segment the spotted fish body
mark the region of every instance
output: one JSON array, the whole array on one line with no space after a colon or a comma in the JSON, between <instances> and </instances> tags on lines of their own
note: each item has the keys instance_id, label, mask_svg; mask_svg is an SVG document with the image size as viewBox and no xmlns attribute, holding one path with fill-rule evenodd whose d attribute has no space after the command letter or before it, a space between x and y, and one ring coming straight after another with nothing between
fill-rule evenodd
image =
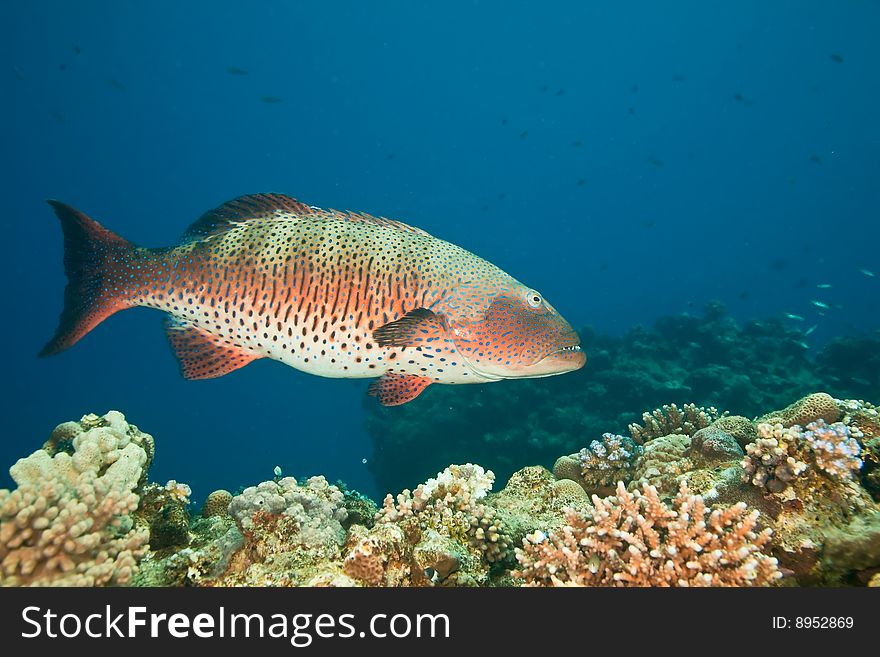
<instances>
[{"instance_id":1,"label":"spotted fish body","mask_svg":"<svg viewBox=\"0 0 880 657\"><path fill-rule=\"evenodd\" d=\"M52 201L65 233L65 267L69 280L59 330L43 351L44 356L66 349L113 312L138 305L167 312L167 334L186 378L199 379L221 376L260 358L271 358L306 372L327 377L379 377L369 390L386 406L413 400L430 383L473 383L557 374L582 367L585 360L576 333L542 297L488 262L463 249L402 223L365 214L317 209L280 194L243 196L203 215L188 230L179 246L154 250L130 244L75 209Z\"/></svg>"}]
</instances>

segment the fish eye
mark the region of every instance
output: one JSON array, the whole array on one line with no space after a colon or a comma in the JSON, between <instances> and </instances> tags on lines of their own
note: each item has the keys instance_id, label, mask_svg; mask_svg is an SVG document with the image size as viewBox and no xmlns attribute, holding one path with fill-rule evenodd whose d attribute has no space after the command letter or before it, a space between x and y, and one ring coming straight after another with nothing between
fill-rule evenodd
<instances>
[{"instance_id":1,"label":"fish eye","mask_svg":"<svg viewBox=\"0 0 880 657\"><path fill-rule=\"evenodd\" d=\"M543 300L541 296L535 291L531 291L528 295L527 299L529 304L533 308L539 308L543 304Z\"/></svg>"}]
</instances>

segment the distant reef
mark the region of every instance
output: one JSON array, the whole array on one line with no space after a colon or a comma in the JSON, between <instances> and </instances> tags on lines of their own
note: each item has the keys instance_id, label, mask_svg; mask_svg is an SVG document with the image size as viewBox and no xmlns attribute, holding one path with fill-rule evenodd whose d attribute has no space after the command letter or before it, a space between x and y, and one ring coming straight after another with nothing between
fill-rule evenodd
<instances>
[{"instance_id":1,"label":"distant reef","mask_svg":"<svg viewBox=\"0 0 880 657\"><path fill-rule=\"evenodd\" d=\"M235 492L213 491L199 510L192 505L190 487L174 480L161 484L148 479L157 442L115 410L59 425L41 447L9 468L16 488L0 491L0 586L298 586L347 587L550 586L880 586L880 412L870 402L814 392L783 406L769 406L755 419L692 404L666 404L640 415L621 434L581 427L578 448L558 451L551 470L536 464L518 468L501 487L493 472L471 461L446 467L416 486L385 497L381 505L322 476L292 478L275 469L274 477Z\"/></svg>"},{"instance_id":2,"label":"distant reef","mask_svg":"<svg viewBox=\"0 0 880 657\"><path fill-rule=\"evenodd\" d=\"M737 325L720 303L710 302L699 317L685 314L660 318L651 329L636 327L621 337L602 336L589 327L579 330L588 364L580 371L556 377L472 386L432 386L415 403L389 408L367 403L367 428L375 448L368 464L380 490L394 490L421 480L450 463L479 462L504 480L525 464L551 466L559 454L573 453L608 432L623 433L631 423L639 422L644 411L674 402L680 406L690 403L752 418L819 389L839 398L880 399L880 338L836 338L813 357L804 346L805 332L795 329L791 320L771 319Z\"/></svg>"}]
</instances>

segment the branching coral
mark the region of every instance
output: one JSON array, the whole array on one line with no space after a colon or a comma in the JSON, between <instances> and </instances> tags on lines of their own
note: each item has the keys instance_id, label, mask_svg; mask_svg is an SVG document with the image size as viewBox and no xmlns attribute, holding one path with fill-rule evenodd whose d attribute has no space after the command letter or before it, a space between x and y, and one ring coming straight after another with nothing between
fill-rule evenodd
<instances>
[{"instance_id":1,"label":"branching coral","mask_svg":"<svg viewBox=\"0 0 880 657\"><path fill-rule=\"evenodd\" d=\"M389 494L377 515L374 527L351 548L345 562L346 573L370 585L395 583L420 584L453 583L448 577L453 574L461 575L464 582L472 582L473 572L480 571L484 577L489 564L504 560L509 551L504 525L494 509L485 506L481 502L491 488L495 476L476 464L452 465L412 491L406 490L395 497ZM426 577L425 570L430 570L432 575Z\"/></svg>"},{"instance_id":2,"label":"branching coral","mask_svg":"<svg viewBox=\"0 0 880 657\"><path fill-rule=\"evenodd\" d=\"M822 419L807 425L803 437L805 441L813 453L817 466L830 476L845 479L849 479L862 468L863 463L860 457L861 447L858 441L864 435L856 428L851 429L841 422L836 422L828 426Z\"/></svg>"},{"instance_id":3,"label":"branching coral","mask_svg":"<svg viewBox=\"0 0 880 657\"><path fill-rule=\"evenodd\" d=\"M670 506L663 504L655 488L646 485L641 492L628 493L621 482L615 495L604 499L594 496L595 512L589 517L570 510L566 513L567 524L559 531L547 535L540 531L526 538L516 553L521 568L516 574L532 586L755 586L771 584L781 576L776 560L761 552L771 539L770 529L758 530L758 511L747 512L745 503L709 511L700 496L692 496L684 483Z\"/></svg>"},{"instance_id":4,"label":"branching coral","mask_svg":"<svg viewBox=\"0 0 880 657\"><path fill-rule=\"evenodd\" d=\"M581 467L581 475L585 481L596 486L608 486L619 480L628 481L631 477L631 473L634 461L642 452L643 448L635 443L632 439L619 435L604 433L601 441L592 441L589 447L581 450L578 455Z\"/></svg>"},{"instance_id":5,"label":"branching coral","mask_svg":"<svg viewBox=\"0 0 880 657\"><path fill-rule=\"evenodd\" d=\"M147 550L148 531L135 527L132 514L138 506L139 497L135 489L145 474L153 439L127 423L121 413L111 411L101 418L89 415L78 425L66 422L54 456L43 448L18 461L9 471L18 486L15 490L0 490L0 583L7 585L91 586L128 583L137 570L138 563Z\"/></svg>"},{"instance_id":6,"label":"branching coral","mask_svg":"<svg viewBox=\"0 0 880 657\"><path fill-rule=\"evenodd\" d=\"M633 440L640 445L652 439L672 434L678 434L690 436L698 430L708 426L722 415L715 407L699 407L693 404L686 404L680 410L675 403L642 414L643 426L633 422L628 427Z\"/></svg>"},{"instance_id":7,"label":"branching coral","mask_svg":"<svg viewBox=\"0 0 880 657\"><path fill-rule=\"evenodd\" d=\"M802 439L802 433L799 426L784 428L782 424L771 425L767 423L760 423L757 428L758 436L756 441L746 446L746 454L741 463L744 470L743 480L749 482L758 487L765 487L769 492L776 493L784 491L794 479L805 472L808 466L801 458L800 443Z\"/></svg>"}]
</instances>

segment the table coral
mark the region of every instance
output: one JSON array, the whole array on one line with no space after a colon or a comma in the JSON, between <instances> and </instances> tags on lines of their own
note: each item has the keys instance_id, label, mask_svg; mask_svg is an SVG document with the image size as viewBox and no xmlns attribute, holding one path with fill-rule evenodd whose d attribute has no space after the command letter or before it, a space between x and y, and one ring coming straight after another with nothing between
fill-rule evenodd
<instances>
[{"instance_id":1,"label":"table coral","mask_svg":"<svg viewBox=\"0 0 880 657\"><path fill-rule=\"evenodd\" d=\"M664 504L655 488L648 486L631 494L619 483L616 495L604 499L594 496L595 513L588 516L569 510L566 514L566 524L560 531L549 533L537 532L526 538L516 555L521 567L516 574L532 586L768 586L781 577L776 560L762 551L770 542L771 530L758 528L758 511L747 511L745 503L709 511L700 496L691 495L686 485L682 485L671 505Z\"/></svg>"},{"instance_id":2,"label":"table coral","mask_svg":"<svg viewBox=\"0 0 880 657\"><path fill-rule=\"evenodd\" d=\"M147 549L148 530L135 526L133 514L139 505L138 484L145 477L152 450L152 438L126 422L122 413L111 411L102 417L88 415L78 424L64 423L47 445L54 453L41 449L20 460L9 471L18 488L0 491L0 583L7 585L97 586L129 583Z\"/></svg>"}]
</instances>

